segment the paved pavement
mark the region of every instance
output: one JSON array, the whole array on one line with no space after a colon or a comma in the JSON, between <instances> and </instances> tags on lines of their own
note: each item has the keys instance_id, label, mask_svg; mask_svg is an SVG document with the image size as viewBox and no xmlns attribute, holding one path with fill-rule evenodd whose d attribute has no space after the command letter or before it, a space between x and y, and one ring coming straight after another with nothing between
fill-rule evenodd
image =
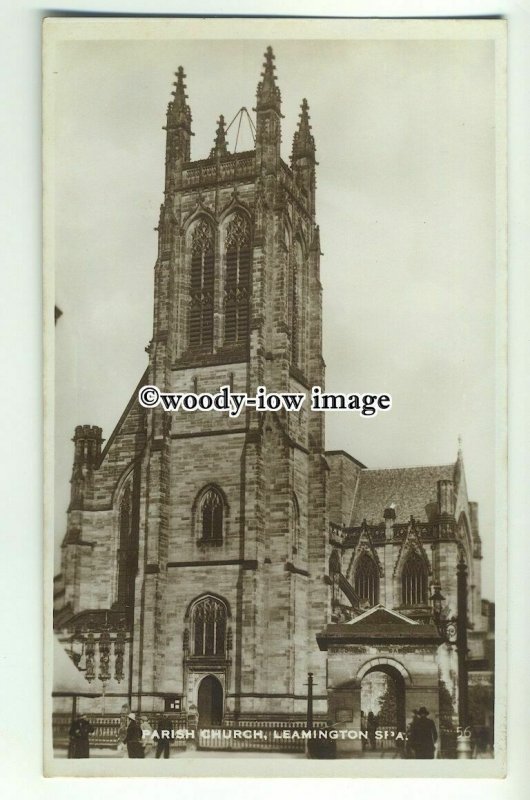
<instances>
[{"instance_id":1,"label":"paved pavement","mask_svg":"<svg viewBox=\"0 0 530 800\"><path fill-rule=\"evenodd\" d=\"M239 751L235 752L216 750L187 750L179 748L171 751L170 758L181 758L185 757L192 758L230 758L239 759L243 758L278 759L306 759L305 753L292 753L270 752L248 751ZM119 752L112 748L90 748L90 758L110 758L114 759L127 758L127 753ZM67 749L54 748L54 758L67 758ZM146 758L155 758L154 751L147 754Z\"/></svg>"}]
</instances>

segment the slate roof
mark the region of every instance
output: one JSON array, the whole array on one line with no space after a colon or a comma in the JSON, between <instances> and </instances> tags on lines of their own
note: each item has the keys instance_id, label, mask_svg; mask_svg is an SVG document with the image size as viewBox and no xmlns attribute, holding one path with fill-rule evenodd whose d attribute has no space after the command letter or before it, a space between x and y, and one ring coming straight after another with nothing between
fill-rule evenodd
<instances>
[{"instance_id":1,"label":"slate roof","mask_svg":"<svg viewBox=\"0 0 530 800\"><path fill-rule=\"evenodd\" d=\"M441 640L440 635L433 624L421 624L411 620L398 613L390 611L381 606L375 608L346 623L330 624L316 636L320 650L327 650L329 646L362 643L408 643L439 644Z\"/></svg>"},{"instance_id":2,"label":"slate roof","mask_svg":"<svg viewBox=\"0 0 530 800\"><path fill-rule=\"evenodd\" d=\"M387 608L381 604L376 605L346 623L347 625L365 628L368 625L414 625L418 625L418 622L396 611Z\"/></svg>"},{"instance_id":3,"label":"slate roof","mask_svg":"<svg viewBox=\"0 0 530 800\"><path fill-rule=\"evenodd\" d=\"M391 469L365 469L360 472L350 526L359 526L365 518L368 524L379 524L383 522L384 509L394 505L397 523L407 523L412 514L417 521L430 521L437 512L437 480L454 480L455 464L437 466L410 467Z\"/></svg>"}]
</instances>

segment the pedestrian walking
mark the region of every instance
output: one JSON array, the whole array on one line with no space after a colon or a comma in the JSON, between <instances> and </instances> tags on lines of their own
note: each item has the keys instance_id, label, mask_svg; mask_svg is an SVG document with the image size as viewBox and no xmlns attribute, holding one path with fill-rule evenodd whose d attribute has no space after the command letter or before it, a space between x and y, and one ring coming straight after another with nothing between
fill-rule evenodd
<instances>
[{"instance_id":1,"label":"pedestrian walking","mask_svg":"<svg viewBox=\"0 0 530 800\"><path fill-rule=\"evenodd\" d=\"M89 758L90 754L89 739L89 735L94 732L95 728L88 720L84 714L80 714L72 723L69 730L69 741L68 758Z\"/></svg>"},{"instance_id":2,"label":"pedestrian walking","mask_svg":"<svg viewBox=\"0 0 530 800\"><path fill-rule=\"evenodd\" d=\"M414 722L411 740L415 758L422 759L430 759L434 758L435 747L438 737L436 727L433 720L429 719L429 712L425 706L418 708L418 715L416 721Z\"/></svg>"},{"instance_id":3,"label":"pedestrian walking","mask_svg":"<svg viewBox=\"0 0 530 800\"><path fill-rule=\"evenodd\" d=\"M117 736L117 751L121 757L125 756L127 752L125 743L129 721L128 716L130 712L130 708L128 704L124 704L122 707L120 717L120 724Z\"/></svg>"},{"instance_id":4,"label":"pedestrian walking","mask_svg":"<svg viewBox=\"0 0 530 800\"><path fill-rule=\"evenodd\" d=\"M129 758L145 758L145 753L142 741L142 728L136 720L136 716L132 711L128 716L129 721L125 741Z\"/></svg>"},{"instance_id":5,"label":"pedestrian walking","mask_svg":"<svg viewBox=\"0 0 530 800\"><path fill-rule=\"evenodd\" d=\"M150 756L152 751L154 747L153 735L153 729L151 725L147 716L141 716L138 721L140 725L142 732L142 740L144 748L144 754L146 758Z\"/></svg>"},{"instance_id":6,"label":"pedestrian walking","mask_svg":"<svg viewBox=\"0 0 530 800\"><path fill-rule=\"evenodd\" d=\"M375 737L378 722L377 719L372 711L370 711L367 718L366 727L367 732L371 750L375 750L376 746L376 735Z\"/></svg>"},{"instance_id":7,"label":"pedestrian walking","mask_svg":"<svg viewBox=\"0 0 530 800\"><path fill-rule=\"evenodd\" d=\"M159 737L157 742L156 755L157 760L163 755L164 758L169 758L170 754L170 742L173 731L173 726L171 721L167 716L162 716L159 720L156 729Z\"/></svg>"}]
</instances>

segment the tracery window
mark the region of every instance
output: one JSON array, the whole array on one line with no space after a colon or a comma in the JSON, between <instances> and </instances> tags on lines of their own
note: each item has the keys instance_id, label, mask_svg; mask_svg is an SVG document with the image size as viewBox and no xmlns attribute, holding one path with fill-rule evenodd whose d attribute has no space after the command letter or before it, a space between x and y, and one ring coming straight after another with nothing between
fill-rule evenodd
<instances>
[{"instance_id":1,"label":"tracery window","mask_svg":"<svg viewBox=\"0 0 530 800\"><path fill-rule=\"evenodd\" d=\"M200 502L199 511L201 539L204 543L221 543L223 539L223 518L224 506L223 499L219 491L211 486L203 495Z\"/></svg>"},{"instance_id":2,"label":"tracery window","mask_svg":"<svg viewBox=\"0 0 530 800\"><path fill-rule=\"evenodd\" d=\"M193 231L192 246L190 292L191 305L190 309L189 342L190 346L195 347L199 346L211 348L213 344L214 277L214 237L213 230L206 220L201 219Z\"/></svg>"},{"instance_id":3,"label":"tracery window","mask_svg":"<svg viewBox=\"0 0 530 800\"><path fill-rule=\"evenodd\" d=\"M356 593L360 599L368 602L371 607L375 605L379 602L379 573L375 560L365 553L359 559L355 574L354 587Z\"/></svg>"},{"instance_id":4,"label":"tracery window","mask_svg":"<svg viewBox=\"0 0 530 800\"><path fill-rule=\"evenodd\" d=\"M131 492L129 483L124 490L120 504L119 511L119 530L118 563L117 596L117 602L122 605L127 605L130 593L129 586L129 554L131 527Z\"/></svg>"},{"instance_id":5,"label":"tracery window","mask_svg":"<svg viewBox=\"0 0 530 800\"><path fill-rule=\"evenodd\" d=\"M293 554L297 554L300 547L300 514L298 502L296 497L293 493L291 500L292 509L291 510L292 517L291 521L292 543Z\"/></svg>"},{"instance_id":6,"label":"tracery window","mask_svg":"<svg viewBox=\"0 0 530 800\"><path fill-rule=\"evenodd\" d=\"M249 310L250 270L251 255L250 240L250 228L248 220L242 214L236 214L227 226L226 239L225 323L224 339L226 343L237 343L246 341L248 337Z\"/></svg>"},{"instance_id":7,"label":"tracery window","mask_svg":"<svg viewBox=\"0 0 530 800\"><path fill-rule=\"evenodd\" d=\"M300 241L296 239L290 259L288 297L288 304L289 324L291 339L291 352L292 364L304 370L306 317L307 309L305 283L306 279L305 274L306 267L303 250Z\"/></svg>"},{"instance_id":8,"label":"tracery window","mask_svg":"<svg viewBox=\"0 0 530 800\"><path fill-rule=\"evenodd\" d=\"M292 261L290 272L289 301L289 310L291 337L292 359L293 363L297 365L299 361L299 347L300 343L299 332L299 311L298 307L299 283L299 267L296 259Z\"/></svg>"},{"instance_id":9,"label":"tracery window","mask_svg":"<svg viewBox=\"0 0 530 800\"><path fill-rule=\"evenodd\" d=\"M194 645L193 655L200 656L225 655L226 645L227 608L221 600L208 596L195 603L192 613L193 639Z\"/></svg>"},{"instance_id":10,"label":"tracery window","mask_svg":"<svg viewBox=\"0 0 530 800\"><path fill-rule=\"evenodd\" d=\"M341 567L340 558L336 550L333 550L329 560L329 564L328 566L332 589L332 604L338 603L340 592L339 585L340 581Z\"/></svg>"},{"instance_id":11,"label":"tracery window","mask_svg":"<svg viewBox=\"0 0 530 800\"><path fill-rule=\"evenodd\" d=\"M428 571L425 562L418 553L414 552L409 555L402 572L402 602L403 606L428 605Z\"/></svg>"}]
</instances>

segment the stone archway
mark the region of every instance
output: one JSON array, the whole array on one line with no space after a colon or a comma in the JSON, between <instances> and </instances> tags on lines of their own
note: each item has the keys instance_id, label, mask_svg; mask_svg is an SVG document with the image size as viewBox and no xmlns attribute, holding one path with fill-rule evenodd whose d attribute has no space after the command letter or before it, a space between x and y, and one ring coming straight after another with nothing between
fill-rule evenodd
<instances>
[{"instance_id":1,"label":"stone archway","mask_svg":"<svg viewBox=\"0 0 530 800\"><path fill-rule=\"evenodd\" d=\"M425 705L437 724L439 708L439 697L437 651L441 641L438 631L431 625L418 623L398 613L379 606L364 613L350 622L329 625L317 638L320 649L327 651L328 697L328 718L333 726L346 732L345 737L337 740L337 750L343 755L361 755L363 740L359 735L362 731L361 708L362 680L371 673L380 672L390 677L395 682L397 706L396 733L404 733L415 708Z\"/></svg>"},{"instance_id":2,"label":"stone archway","mask_svg":"<svg viewBox=\"0 0 530 800\"><path fill-rule=\"evenodd\" d=\"M385 690L386 694L385 701L381 694L377 699L377 704L373 704L370 710L377 716L380 726L392 727L395 733L406 731L406 685L403 672L406 672L400 663L396 666L382 663L371 666L364 671L360 680L361 694L361 711L367 711L363 702L363 693L365 685L371 676L380 676L387 679ZM383 713L387 708L387 717L391 706L392 718L381 720L382 700L383 702Z\"/></svg>"},{"instance_id":3,"label":"stone archway","mask_svg":"<svg viewBox=\"0 0 530 800\"><path fill-rule=\"evenodd\" d=\"M223 717L223 689L220 681L214 675L208 675L202 679L198 689L197 703L199 728L209 728L221 726Z\"/></svg>"}]
</instances>

